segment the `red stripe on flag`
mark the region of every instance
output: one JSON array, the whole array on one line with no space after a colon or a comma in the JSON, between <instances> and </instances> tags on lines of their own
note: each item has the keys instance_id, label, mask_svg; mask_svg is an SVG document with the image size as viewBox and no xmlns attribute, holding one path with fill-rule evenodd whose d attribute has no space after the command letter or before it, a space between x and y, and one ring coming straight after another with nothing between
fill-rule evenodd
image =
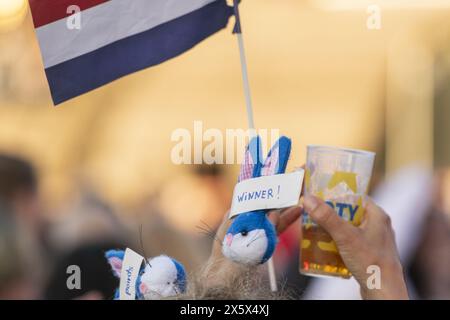
<instances>
[{"instance_id":1,"label":"red stripe on flag","mask_svg":"<svg viewBox=\"0 0 450 320\"><path fill-rule=\"evenodd\" d=\"M98 5L110 1L108 0L29 0L31 10L35 29L42 26L70 16L72 13L67 13L68 8L72 5L78 6L81 10L85 10Z\"/></svg>"}]
</instances>

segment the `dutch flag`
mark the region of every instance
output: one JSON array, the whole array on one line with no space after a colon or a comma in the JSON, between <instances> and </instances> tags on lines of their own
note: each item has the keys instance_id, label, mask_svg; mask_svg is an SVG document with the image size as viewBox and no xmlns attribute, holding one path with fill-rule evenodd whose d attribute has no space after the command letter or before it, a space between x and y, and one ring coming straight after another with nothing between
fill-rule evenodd
<instances>
[{"instance_id":1,"label":"dutch flag","mask_svg":"<svg viewBox=\"0 0 450 320\"><path fill-rule=\"evenodd\" d=\"M158 64L181 54L214 33L226 27L229 19L233 14L233 7L228 6L225 0L29 0L29 1L51 94L55 105L97 88L130 73ZM69 28L67 20L69 16L68 8L74 5L80 9L80 28Z\"/></svg>"}]
</instances>

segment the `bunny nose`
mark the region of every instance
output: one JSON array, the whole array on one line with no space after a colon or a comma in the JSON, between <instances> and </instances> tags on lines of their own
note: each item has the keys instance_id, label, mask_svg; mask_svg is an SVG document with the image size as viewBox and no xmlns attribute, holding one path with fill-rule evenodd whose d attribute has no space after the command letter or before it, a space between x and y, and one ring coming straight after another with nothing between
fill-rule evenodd
<instances>
[{"instance_id":1,"label":"bunny nose","mask_svg":"<svg viewBox=\"0 0 450 320\"><path fill-rule=\"evenodd\" d=\"M233 236L230 232L229 234L227 234L225 238L225 242L227 246L231 246L232 240L233 240Z\"/></svg>"},{"instance_id":2,"label":"bunny nose","mask_svg":"<svg viewBox=\"0 0 450 320\"><path fill-rule=\"evenodd\" d=\"M147 293L148 289L148 287L143 283L141 283L139 287L142 294L143 292L143 294Z\"/></svg>"}]
</instances>

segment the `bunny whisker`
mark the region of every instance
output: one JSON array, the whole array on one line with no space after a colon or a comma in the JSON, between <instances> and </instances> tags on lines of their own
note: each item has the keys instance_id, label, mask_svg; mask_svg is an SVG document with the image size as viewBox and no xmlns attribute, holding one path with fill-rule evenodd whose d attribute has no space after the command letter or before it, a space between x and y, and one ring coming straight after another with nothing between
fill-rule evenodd
<instances>
[{"instance_id":1,"label":"bunny whisker","mask_svg":"<svg viewBox=\"0 0 450 320\"><path fill-rule=\"evenodd\" d=\"M204 222L202 220L201 222L206 225L206 227L211 229L211 230L206 229L203 227L197 225L196 228L200 230L199 233L207 236L213 240L213 241L217 241L222 247L222 240L221 240L217 237L215 232ZM234 253L236 253L235 251L230 248L229 249L230 251Z\"/></svg>"},{"instance_id":2,"label":"bunny whisker","mask_svg":"<svg viewBox=\"0 0 450 320\"><path fill-rule=\"evenodd\" d=\"M196 228L210 233L214 233L215 232L203 226L201 226L197 225Z\"/></svg>"},{"instance_id":3,"label":"bunny whisker","mask_svg":"<svg viewBox=\"0 0 450 320\"><path fill-rule=\"evenodd\" d=\"M203 227L209 230L210 230L210 231L215 233L214 229L207 223L203 220L200 220L201 224L202 222Z\"/></svg>"},{"instance_id":4,"label":"bunny whisker","mask_svg":"<svg viewBox=\"0 0 450 320\"><path fill-rule=\"evenodd\" d=\"M261 238L266 237L265 233L264 235L261 235L255 238L254 236L254 239L248 242L246 246L248 247L250 244L257 240Z\"/></svg>"},{"instance_id":5,"label":"bunny whisker","mask_svg":"<svg viewBox=\"0 0 450 320\"><path fill-rule=\"evenodd\" d=\"M195 227L199 230L199 232L204 234L207 235L211 236L211 237L215 236L215 234L209 230L206 229L198 226Z\"/></svg>"},{"instance_id":6,"label":"bunny whisker","mask_svg":"<svg viewBox=\"0 0 450 320\"><path fill-rule=\"evenodd\" d=\"M195 226L196 228L202 231L209 233L211 233L211 231L203 227L199 226Z\"/></svg>"},{"instance_id":7,"label":"bunny whisker","mask_svg":"<svg viewBox=\"0 0 450 320\"><path fill-rule=\"evenodd\" d=\"M211 233L211 231L207 230L197 226L198 229L200 229L199 233L203 234L207 236L212 239L212 240L217 241L221 244L222 244L222 241L219 239L217 237L214 233Z\"/></svg>"},{"instance_id":8,"label":"bunny whisker","mask_svg":"<svg viewBox=\"0 0 450 320\"><path fill-rule=\"evenodd\" d=\"M219 239L218 239L213 235L210 233L206 231L199 231L199 233L204 235L212 239L212 240L216 240L219 241Z\"/></svg>"},{"instance_id":9,"label":"bunny whisker","mask_svg":"<svg viewBox=\"0 0 450 320\"><path fill-rule=\"evenodd\" d=\"M148 256L146 255L145 248L143 242L143 234L142 232L143 226L144 225L140 224L139 231L139 237L141 249L143 254L146 258L144 259L146 264L148 264L151 269L152 266L147 258Z\"/></svg>"},{"instance_id":10,"label":"bunny whisker","mask_svg":"<svg viewBox=\"0 0 450 320\"><path fill-rule=\"evenodd\" d=\"M218 241L221 245L222 243L222 241L221 240L217 238L216 233L211 226L208 225L204 220L200 220L202 226L197 225L196 228L200 230L204 231L204 234L209 235L212 239Z\"/></svg>"},{"instance_id":11,"label":"bunny whisker","mask_svg":"<svg viewBox=\"0 0 450 320\"><path fill-rule=\"evenodd\" d=\"M202 220L200 220L201 225L198 225L195 227L200 228L204 230L207 230L208 232L215 233L215 232L207 223Z\"/></svg>"},{"instance_id":12,"label":"bunny whisker","mask_svg":"<svg viewBox=\"0 0 450 320\"><path fill-rule=\"evenodd\" d=\"M255 234L253 238L251 238L253 239L249 241L252 242L256 240L255 237L258 237L258 234ZM258 226L258 228L263 229L264 227L262 223L261 222ZM259 237L261 237L260 235Z\"/></svg>"}]
</instances>

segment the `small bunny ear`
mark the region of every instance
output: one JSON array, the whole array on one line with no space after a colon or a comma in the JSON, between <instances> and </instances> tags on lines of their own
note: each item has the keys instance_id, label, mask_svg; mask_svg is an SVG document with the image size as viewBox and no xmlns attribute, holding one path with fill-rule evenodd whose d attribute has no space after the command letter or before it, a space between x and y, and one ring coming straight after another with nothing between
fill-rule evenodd
<instances>
[{"instance_id":1,"label":"small bunny ear","mask_svg":"<svg viewBox=\"0 0 450 320\"><path fill-rule=\"evenodd\" d=\"M291 149L291 140L285 136L282 136L273 146L269 152L267 157L261 170L261 175L264 176L279 174L285 172L289 158Z\"/></svg>"},{"instance_id":2,"label":"small bunny ear","mask_svg":"<svg viewBox=\"0 0 450 320\"><path fill-rule=\"evenodd\" d=\"M123 261L125 252L122 250L110 250L105 253L105 256L112 269L115 276L119 278L120 278Z\"/></svg>"},{"instance_id":3,"label":"small bunny ear","mask_svg":"<svg viewBox=\"0 0 450 320\"><path fill-rule=\"evenodd\" d=\"M259 136L254 136L250 141L246 149L244 157L244 162L242 163L240 172L238 180L239 182L245 180L255 177L258 177L260 174L262 159L261 140Z\"/></svg>"},{"instance_id":4,"label":"small bunny ear","mask_svg":"<svg viewBox=\"0 0 450 320\"><path fill-rule=\"evenodd\" d=\"M174 258L171 258L176 268L177 272L177 278L176 280L180 290L183 294L186 290L186 272L184 266Z\"/></svg>"}]
</instances>

